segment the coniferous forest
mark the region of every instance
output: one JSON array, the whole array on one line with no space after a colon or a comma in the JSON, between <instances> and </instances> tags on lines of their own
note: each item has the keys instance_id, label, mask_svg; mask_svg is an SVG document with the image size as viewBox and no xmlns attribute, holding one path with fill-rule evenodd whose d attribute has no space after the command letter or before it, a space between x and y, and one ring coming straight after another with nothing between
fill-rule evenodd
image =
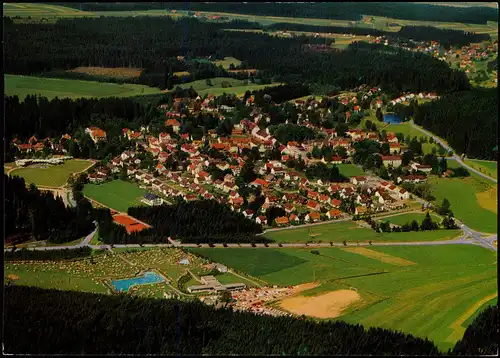
<instances>
[{"instance_id":1,"label":"coniferous forest","mask_svg":"<svg viewBox=\"0 0 500 358\"><path fill-rule=\"evenodd\" d=\"M326 322L318 323L311 320L283 317L258 316L249 312L233 312L228 308L215 309L200 302L135 298L125 295L111 296L77 292L51 290L22 286L8 286L5 290L5 326L10 328L4 332L5 351L35 354L101 354L105 353L124 354L209 355L233 354L242 355L366 355L438 355L439 351L431 341L380 328L365 329L361 326L338 322Z\"/></svg>"},{"instance_id":2,"label":"coniferous forest","mask_svg":"<svg viewBox=\"0 0 500 358\"><path fill-rule=\"evenodd\" d=\"M89 234L93 228L91 213L91 204L87 201L80 201L76 208L67 208L60 197L54 198L53 194L41 192L32 184L28 190L23 178L8 176L4 174L5 196L5 236L13 242L30 238L37 240L46 240L53 243L62 243L81 238Z\"/></svg>"},{"instance_id":3,"label":"coniferous forest","mask_svg":"<svg viewBox=\"0 0 500 358\"><path fill-rule=\"evenodd\" d=\"M459 154L464 153L471 158L496 159L497 153L493 150L498 143L498 93L496 88L492 89L476 89L472 91L455 93L450 95L444 96L438 100L418 106L415 116L415 122L446 140Z\"/></svg>"}]
</instances>

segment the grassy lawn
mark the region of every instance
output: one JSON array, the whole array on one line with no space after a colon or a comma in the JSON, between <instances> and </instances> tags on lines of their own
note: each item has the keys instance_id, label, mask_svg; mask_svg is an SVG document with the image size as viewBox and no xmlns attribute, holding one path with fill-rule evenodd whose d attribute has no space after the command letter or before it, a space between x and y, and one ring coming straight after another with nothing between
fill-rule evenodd
<instances>
[{"instance_id":1,"label":"grassy lawn","mask_svg":"<svg viewBox=\"0 0 500 358\"><path fill-rule=\"evenodd\" d=\"M251 84L244 85L244 80L233 79L233 78L216 77L211 79L210 78L212 86L207 85L206 80L199 80L178 85L182 88L190 88L191 86L197 91L200 96L203 96L207 94L211 94L216 96L220 95L224 93L228 94L233 93L237 94L238 96L242 96L247 90L251 91L255 90L259 90L267 87L276 86L282 83L275 83L267 85ZM231 85L225 88L221 87L223 82L227 82Z\"/></svg>"},{"instance_id":2,"label":"grassy lawn","mask_svg":"<svg viewBox=\"0 0 500 358\"><path fill-rule=\"evenodd\" d=\"M463 336L465 322L471 315L471 308L497 292L496 277L496 267L497 254L477 246L459 245L444 246L370 247L370 255L353 252L349 249L337 248L318 249L320 255L311 254L309 249L229 249L205 248L192 250L213 260L266 280L269 284L290 285L318 281L320 286L304 293L304 296L312 296L334 290L356 287L362 299L349 307L339 319L351 323L399 330L421 337L428 337L444 350L450 347ZM376 258L377 254L381 256L406 261L409 265L399 265L388 263Z\"/></svg>"},{"instance_id":3,"label":"grassy lawn","mask_svg":"<svg viewBox=\"0 0 500 358\"><path fill-rule=\"evenodd\" d=\"M415 135L418 139L421 137L425 137L430 138L423 133L418 130L414 128L408 123L402 123L398 124L391 124L383 129L387 132L400 133L404 134L405 138L409 135L412 139ZM438 149L437 145L432 143L422 143L422 149L424 154L431 153L433 147L436 147L436 151Z\"/></svg>"},{"instance_id":4,"label":"grassy lawn","mask_svg":"<svg viewBox=\"0 0 500 358\"><path fill-rule=\"evenodd\" d=\"M106 83L102 82L47 78L27 76L5 75L5 95L17 95L22 101L28 95L34 95L36 94L47 97L49 100L56 97L63 98L67 97L72 98L88 98L95 97L99 98L108 97L126 97L153 94L161 93L161 90L143 85Z\"/></svg>"},{"instance_id":5,"label":"grassy lawn","mask_svg":"<svg viewBox=\"0 0 500 358\"><path fill-rule=\"evenodd\" d=\"M406 232L380 233L376 232L370 228L360 227L354 222L349 221L320 225L316 226L270 232L266 233L265 236L277 242L289 243L313 241L314 242L329 242L340 243L344 241L366 243L369 241L376 242L407 242L414 241L418 242L425 241L437 241L453 239L460 234L460 230L441 230L421 232Z\"/></svg>"},{"instance_id":6,"label":"grassy lawn","mask_svg":"<svg viewBox=\"0 0 500 358\"><path fill-rule=\"evenodd\" d=\"M46 168L29 167L25 167L13 170L10 174L12 176L19 176L24 178L27 185L28 184L33 183L38 186L59 187L64 185L67 181L72 173L82 172L93 163L91 161L81 160L68 160L60 165L50 165Z\"/></svg>"},{"instance_id":7,"label":"grassy lawn","mask_svg":"<svg viewBox=\"0 0 500 358\"><path fill-rule=\"evenodd\" d=\"M347 177L360 176L362 176L366 174L362 169L357 166L353 164L337 164L341 174Z\"/></svg>"},{"instance_id":8,"label":"grassy lawn","mask_svg":"<svg viewBox=\"0 0 500 358\"><path fill-rule=\"evenodd\" d=\"M497 162L495 161L478 160L472 159L468 159L464 161L466 164L475 169L480 171L489 176L496 179L497 177Z\"/></svg>"},{"instance_id":9,"label":"grassy lawn","mask_svg":"<svg viewBox=\"0 0 500 358\"><path fill-rule=\"evenodd\" d=\"M137 184L131 182L119 180L113 180L113 181L100 184L85 184L83 192L84 195L93 199L109 207L121 212L127 212L128 207L143 205L140 200L147 191L144 189L139 188Z\"/></svg>"},{"instance_id":10,"label":"grassy lawn","mask_svg":"<svg viewBox=\"0 0 500 358\"><path fill-rule=\"evenodd\" d=\"M402 225L413 220L415 220L420 224L425 217L426 214L422 212L418 213L407 213L390 217L385 217L378 220L383 222L387 221L393 224L398 225ZM438 223L442 221L441 217L435 214L431 213L430 215L432 220Z\"/></svg>"},{"instance_id":11,"label":"grassy lawn","mask_svg":"<svg viewBox=\"0 0 500 358\"><path fill-rule=\"evenodd\" d=\"M471 177L465 178L433 178L429 181L432 186L432 192L436 199L435 203L439 206L444 198L449 199L454 216L475 230L488 233L497 233L496 198L494 194L496 191L496 185L494 186L471 172Z\"/></svg>"}]
</instances>

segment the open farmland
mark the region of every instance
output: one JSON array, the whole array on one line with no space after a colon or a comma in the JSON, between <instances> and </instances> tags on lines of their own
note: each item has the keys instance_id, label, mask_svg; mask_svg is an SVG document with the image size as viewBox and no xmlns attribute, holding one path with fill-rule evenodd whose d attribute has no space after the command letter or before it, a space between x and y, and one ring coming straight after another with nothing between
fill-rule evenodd
<instances>
[{"instance_id":1,"label":"open farmland","mask_svg":"<svg viewBox=\"0 0 500 358\"><path fill-rule=\"evenodd\" d=\"M369 241L376 242L406 242L413 241L417 242L430 241L437 241L454 239L460 235L460 230L440 230L421 232L402 232L382 233L376 232L370 228L359 226L356 222L350 221L320 225L316 226L267 232L264 236L277 242L289 243L300 242L318 242L329 243L327 242L342 243L344 240L351 243L353 242L368 243Z\"/></svg>"},{"instance_id":2,"label":"open farmland","mask_svg":"<svg viewBox=\"0 0 500 358\"><path fill-rule=\"evenodd\" d=\"M178 85L182 88L189 88L192 86L197 92L201 96L207 95L209 94L213 95L218 96L224 93L229 94L233 93L239 96L243 96L246 91L250 91L259 90L267 87L280 85L282 83L275 83L267 85L251 84L244 84L247 83L243 80L240 80L229 78L218 77L210 79L212 86L207 85L207 80L199 80Z\"/></svg>"},{"instance_id":3,"label":"open farmland","mask_svg":"<svg viewBox=\"0 0 500 358\"><path fill-rule=\"evenodd\" d=\"M147 190L138 187L138 185L130 182L119 180L114 180L112 181L100 184L86 184L83 190L84 195L94 200L120 212L127 212L129 207L144 205L140 201Z\"/></svg>"},{"instance_id":4,"label":"open farmland","mask_svg":"<svg viewBox=\"0 0 500 358\"><path fill-rule=\"evenodd\" d=\"M3 3L4 16L13 17L30 17L34 18L41 17L54 17L58 18L77 17L94 16L93 13L82 11L72 8L50 4L34 3L11 3Z\"/></svg>"},{"instance_id":5,"label":"open farmland","mask_svg":"<svg viewBox=\"0 0 500 358\"><path fill-rule=\"evenodd\" d=\"M159 89L142 85L105 83L102 82L75 80L46 78L29 76L5 75L5 94L11 96L16 95L22 100L28 95L39 95L47 97L49 100L56 97L61 98L84 98L125 97L144 95L162 93Z\"/></svg>"},{"instance_id":6,"label":"open farmland","mask_svg":"<svg viewBox=\"0 0 500 358\"><path fill-rule=\"evenodd\" d=\"M73 160L64 161L64 163L59 165L41 164L43 165L38 164L27 167L22 167L15 169L10 172L10 176L16 176L23 177L27 185L32 183L38 186L53 187L60 187L65 184L73 173L78 173L84 171L94 163L89 160Z\"/></svg>"},{"instance_id":7,"label":"open farmland","mask_svg":"<svg viewBox=\"0 0 500 358\"><path fill-rule=\"evenodd\" d=\"M479 302L496 294L496 253L477 246L450 245L446 246L400 247L372 247L364 249L370 252L356 252L354 248L335 248L317 249L321 255L314 255L307 249L240 249L200 248L192 251L213 260L266 280L269 284L292 285L315 281L320 283L319 287L303 292L304 297L318 296L329 292L356 288L361 299L347 308L338 319L353 323L395 329L434 340L441 349L448 349L462 336L472 307Z\"/></svg>"},{"instance_id":8,"label":"open farmland","mask_svg":"<svg viewBox=\"0 0 500 358\"><path fill-rule=\"evenodd\" d=\"M444 198L448 199L451 205L450 209L453 211L455 217L462 221L473 229L481 232L492 233L497 233L497 224L496 203L494 194L497 187L471 172L471 176L466 178L433 178L429 181L432 186L432 192L436 199L435 204L440 205ZM448 161L448 167L455 161Z\"/></svg>"},{"instance_id":9,"label":"open farmland","mask_svg":"<svg viewBox=\"0 0 500 358\"><path fill-rule=\"evenodd\" d=\"M475 169L491 177L496 179L497 177L497 162L495 161L478 160L474 159L466 159L464 163Z\"/></svg>"},{"instance_id":10,"label":"open farmland","mask_svg":"<svg viewBox=\"0 0 500 358\"><path fill-rule=\"evenodd\" d=\"M416 220L420 224L425 217L426 214L422 212L417 212L413 213L408 213L386 217L379 219L379 221L383 222L387 221L392 224L399 225L405 225L403 224L413 221L411 220ZM442 221L441 217L435 214L431 213L430 215L432 220L438 224Z\"/></svg>"},{"instance_id":11,"label":"open farmland","mask_svg":"<svg viewBox=\"0 0 500 358\"><path fill-rule=\"evenodd\" d=\"M107 77L119 79L128 79L135 78L139 77L143 69L139 68L135 68L119 67L115 68L101 67L77 67L71 70L68 70L68 72L84 73L89 75Z\"/></svg>"}]
</instances>

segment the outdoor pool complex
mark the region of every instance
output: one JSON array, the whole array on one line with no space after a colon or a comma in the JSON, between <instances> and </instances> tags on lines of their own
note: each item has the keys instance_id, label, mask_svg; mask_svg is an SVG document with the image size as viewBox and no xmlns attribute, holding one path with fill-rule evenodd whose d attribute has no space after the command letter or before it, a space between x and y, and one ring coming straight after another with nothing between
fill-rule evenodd
<instances>
[{"instance_id":1,"label":"outdoor pool complex","mask_svg":"<svg viewBox=\"0 0 500 358\"><path fill-rule=\"evenodd\" d=\"M395 124L399 124L402 122L400 116L396 114L385 114L383 117L384 122L386 123Z\"/></svg>"},{"instance_id":2,"label":"outdoor pool complex","mask_svg":"<svg viewBox=\"0 0 500 358\"><path fill-rule=\"evenodd\" d=\"M163 278L157 274L153 272L145 272L143 276L128 279L116 280L112 280L111 282L117 291L120 292L128 291L131 286L136 285L152 284L155 283L164 282Z\"/></svg>"}]
</instances>

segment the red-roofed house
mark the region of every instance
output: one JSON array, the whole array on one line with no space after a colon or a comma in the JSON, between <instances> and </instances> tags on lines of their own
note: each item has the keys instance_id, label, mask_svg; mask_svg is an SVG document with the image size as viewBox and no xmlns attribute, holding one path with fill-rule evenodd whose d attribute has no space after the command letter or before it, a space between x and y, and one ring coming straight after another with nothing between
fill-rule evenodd
<instances>
[{"instance_id":1,"label":"red-roofed house","mask_svg":"<svg viewBox=\"0 0 500 358\"><path fill-rule=\"evenodd\" d=\"M313 210L318 211L319 211L321 207L319 203L313 200L309 200L307 203L307 207Z\"/></svg>"},{"instance_id":2,"label":"red-roofed house","mask_svg":"<svg viewBox=\"0 0 500 358\"><path fill-rule=\"evenodd\" d=\"M330 219L334 219L339 217L341 214L341 212L337 209L331 209L331 210L327 212L326 216Z\"/></svg>"},{"instance_id":3,"label":"red-roofed house","mask_svg":"<svg viewBox=\"0 0 500 358\"><path fill-rule=\"evenodd\" d=\"M311 212L307 214L304 219L307 222L316 222L320 220L320 213L316 212Z\"/></svg>"},{"instance_id":4,"label":"red-roofed house","mask_svg":"<svg viewBox=\"0 0 500 358\"><path fill-rule=\"evenodd\" d=\"M388 166L390 165L394 167L398 167L401 166L402 162L402 160L400 156L382 156L381 158L384 166Z\"/></svg>"}]
</instances>

